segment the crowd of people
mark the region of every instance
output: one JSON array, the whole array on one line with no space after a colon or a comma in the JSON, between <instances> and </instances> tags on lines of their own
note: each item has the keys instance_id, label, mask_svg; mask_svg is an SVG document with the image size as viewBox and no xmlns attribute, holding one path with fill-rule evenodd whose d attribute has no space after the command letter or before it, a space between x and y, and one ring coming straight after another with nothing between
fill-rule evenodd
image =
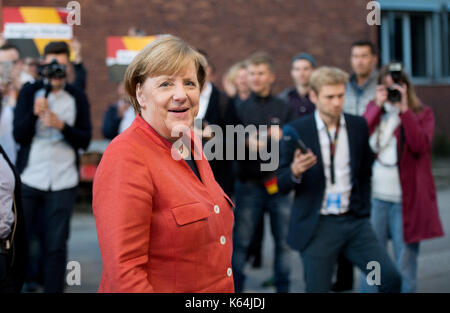
<instances>
[{"instance_id":1,"label":"crowd of people","mask_svg":"<svg viewBox=\"0 0 450 313\"><path fill-rule=\"evenodd\" d=\"M360 292L415 292L417 288L417 262L421 240L443 236L431 168L431 145L434 128L433 111L418 99L408 75L399 63L394 62L379 68L376 46L368 40L355 41L349 49L351 75L331 65L319 65L311 54L304 52L294 55L291 62L292 86L277 94L272 93L275 80L274 60L267 53L256 53L232 65L222 78L223 92L212 82L217 81L214 65L205 51L195 49L174 36L162 36L141 51L128 68L123 81L117 85L117 102L110 105L104 115L102 133L110 142L95 176L93 206L103 264L101 291L212 292L245 292L246 264L253 259L253 266L261 266L265 215L269 215L274 247L273 277L267 283L281 293L290 291L291 254L295 251L301 254L307 293L352 290L354 265L361 271ZM35 291L42 285L44 292L63 292L70 219L77 195L79 155L90 143L92 130L88 99L85 92L87 74L82 62L80 42L72 42L76 61L70 63L68 44L53 41L46 46L42 60L21 59L19 49L5 42L0 48L1 91L0 122L0 240L0 291ZM224 130L227 125L267 126L267 133L253 132L244 137L246 157L191 161L196 145L204 146L216 136L211 130L214 124ZM201 127L200 142L191 134L191 142L180 147L179 153L186 162L175 164L169 149L176 140L170 132L178 125ZM247 157L254 151L274 149L273 143L279 144L279 167L271 172L260 169L267 160ZM381 267L381 284L372 284L366 278L371 269L366 266L375 260ZM220 140L226 150L237 141L227 135ZM394 255L387 253L388 239L393 241Z\"/></svg>"}]
</instances>

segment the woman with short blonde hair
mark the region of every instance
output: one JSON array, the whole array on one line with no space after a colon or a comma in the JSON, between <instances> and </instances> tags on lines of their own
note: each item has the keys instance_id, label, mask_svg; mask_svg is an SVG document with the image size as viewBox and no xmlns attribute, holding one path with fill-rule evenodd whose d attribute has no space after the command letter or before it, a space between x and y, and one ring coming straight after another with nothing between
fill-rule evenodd
<instances>
[{"instance_id":1,"label":"woman with short blonde hair","mask_svg":"<svg viewBox=\"0 0 450 313\"><path fill-rule=\"evenodd\" d=\"M164 74L176 74L185 69L190 62L194 63L199 84L200 90L202 89L205 82L207 62L204 56L181 40L171 35L163 35L148 45L136 56L128 67L125 74L125 87L131 99L132 104L137 114L141 111L140 106L136 98L136 87L144 82L147 77L158 76Z\"/></svg>"},{"instance_id":2,"label":"woman with short blonde hair","mask_svg":"<svg viewBox=\"0 0 450 313\"><path fill-rule=\"evenodd\" d=\"M217 183L202 149L201 141L190 130L182 135L177 130L190 129L198 112L200 91L204 84L206 61L196 50L179 38L168 35L157 38L138 54L128 68L125 77L125 86L137 115L132 125L113 140L106 150L96 173L93 189L93 207L103 264L100 292L234 292L231 264L232 248L233 204ZM184 140L182 145L173 150L180 138Z\"/></svg>"}]
</instances>

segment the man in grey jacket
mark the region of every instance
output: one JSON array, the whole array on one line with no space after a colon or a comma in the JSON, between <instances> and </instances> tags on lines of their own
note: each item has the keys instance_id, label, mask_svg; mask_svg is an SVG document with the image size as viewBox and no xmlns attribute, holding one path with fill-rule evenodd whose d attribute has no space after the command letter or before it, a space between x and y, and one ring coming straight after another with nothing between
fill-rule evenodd
<instances>
[{"instance_id":1,"label":"man in grey jacket","mask_svg":"<svg viewBox=\"0 0 450 313\"><path fill-rule=\"evenodd\" d=\"M351 47L351 55L350 59L353 72L347 84L346 89L344 108L345 113L357 115L361 115L365 112L368 102L374 99L378 73L376 67L378 60L375 46L371 41L361 40L353 43Z\"/></svg>"}]
</instances>

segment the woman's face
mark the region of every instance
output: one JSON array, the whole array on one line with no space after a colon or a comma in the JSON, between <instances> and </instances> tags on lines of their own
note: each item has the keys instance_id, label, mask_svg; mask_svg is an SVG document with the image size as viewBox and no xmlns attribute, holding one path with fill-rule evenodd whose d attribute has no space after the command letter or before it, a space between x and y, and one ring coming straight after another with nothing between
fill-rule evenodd
<instances>
[{"instance_id":1,"label":"woman's face","mask_svg":"<svg viewBox=\"0 0 450 313\"><path fill-rule=\"evenodd\" d=\"M192 61L184 70L179 73L172 75L164 75L153 77L148 77L142 85L137 85L136 92L137 99L141 107L141 112L142 118L146 121L162 136L170 141L174 141L183 135L177 132L183 128L192 126L194 119L198 112L200 89L195 65Z\"/></svg>"},{"instance_id":2,"label":"woman's face","mask_svg":"<svg viewBox=\"0 0 450 313\"><path fill-rule=\"evenodd\" d=\"M248 83L248 76L247 69L240 69L237 73L236 79L235 81L237 88L240 92L248 92L249 88Z\"/></svg>"},{"instance_id":3,"label":"woman's face","mask_svg":"<svg viewBox=\"0 0 450 313\"><path fill-rule=\"evenodd\" d=\"M388 88L393 86L395 83L390 74L389 74L385 76L383 81L384 85Z\"/></svg>"}]
</instances>

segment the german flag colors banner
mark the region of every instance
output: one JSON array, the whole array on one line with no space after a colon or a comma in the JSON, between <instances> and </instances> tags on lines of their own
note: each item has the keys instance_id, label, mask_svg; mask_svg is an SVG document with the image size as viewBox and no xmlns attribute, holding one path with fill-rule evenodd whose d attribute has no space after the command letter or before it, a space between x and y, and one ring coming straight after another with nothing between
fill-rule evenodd
<instances>
[{"instance_id":1,"label":"german flag colors banner","mask_svg":"<svg viewBox=\"0 0 450 313\"><path fill-rule=\"evenodd\" d=\"M141 50L152 41L158 37L156 36L144 36L140 37L124 36L111 36L107 38L107 43L106 41L107 48L106 65L107 63L109 79L114 82L118 82L122 81L127 67L138 53Z\"/></svg>"},{"instance_id":2,"label":"german flag colors banner","mask_svg":"<svg viewBox=\"0 0 450 313\"><path fill-rule=\"evenodd\" d=\"M268 194L271 195L278 193L277 177L276 176L264 182L265 187Z\"/></svg>"},{"instance_id":3,"label":"german flag colors banner","mask_svg":"<svg viewBox=\"0 0 450 313\"><path fill-rule=\"evenodd\" d=\"M66 8L43 7L3 7L2 11L3 31L3 36L7 39L9 43L16 45L19 49L23 57L38 57L43 54L44 47L51 41L65 41L69 43L73 36L73 30L72 26L67 24L67 17L69 12Z\"/></svg>"}]
</instances>

